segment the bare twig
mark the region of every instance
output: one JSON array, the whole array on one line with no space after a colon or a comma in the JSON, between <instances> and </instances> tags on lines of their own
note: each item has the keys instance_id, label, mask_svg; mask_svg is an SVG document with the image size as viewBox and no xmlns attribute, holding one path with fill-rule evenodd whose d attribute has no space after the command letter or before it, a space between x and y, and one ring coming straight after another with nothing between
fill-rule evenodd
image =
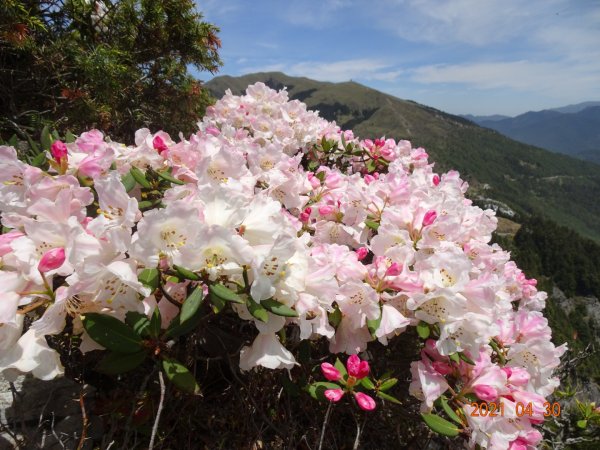
<instances>
[{"instance_id":1,"label":"bare twig","mask_svg":"<svg viewBox=\"0 0 600 450\"><path fill-rule=\"evenodd\" d=\"M152 430L150 442L148 450L152 450L154 446L155 439L158 429L160 418L164 404L165 392L165 385L163 376L162 371L159 371L159 379L161 392L160 393L160 401L158 407L156 416Z\"/></svg>"},{"instance_id":2,"label":"bare twig","mask_svg":"<svg viewBox=\"0 0 600 450\"><path fill-rule=\"evenodd\" d=\"M324 440L325 432L330 416L332 408L334 403L330 401L325 416L322 427L319 444L318 449L318 450L322 450L322 448Z\"/></svg>"},{"instance_id":3,"label":"bare twig","mask_svg":"<svg viewBox=\"0 0 600 450\"><path fill-rule=\"evenodd\" d=\"M364 426L367 418L366 415L361 425L358 420L355 419L357 426L357 431L354 444L353 446L353 450L357 450L359 447L361 433L364 428Z\"/></svg>"},{"instance_id":4,"label":"bare twig","mask_svg":"<svg viewBox=\"0 0 600 450\"><path fill-rule=\"evenodd\" d=\"M84 396L83 387L80 393L79 400L82 416L82 431L80 439L77 450L81 450L83 448L87 435L87 430L89 423L89 421L85 407Z\"/></svg>"}]
</instances>

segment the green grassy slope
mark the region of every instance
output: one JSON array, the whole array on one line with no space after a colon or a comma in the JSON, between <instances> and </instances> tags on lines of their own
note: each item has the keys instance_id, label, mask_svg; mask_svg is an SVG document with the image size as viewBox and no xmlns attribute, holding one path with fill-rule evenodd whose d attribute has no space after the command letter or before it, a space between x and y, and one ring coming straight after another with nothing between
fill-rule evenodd
<instances>
[{"instance_id":1,"label":"green grassy slope","mask_svg":"<svg viewBox=\"0 0 600 450\"><path fill-rule=\"evenodd\" d=\"M228 89L235 94L241 94L249 84L261 81L276 89L287 87L291 98L296 98L306 103L310 109L319 110L323 117L336 121L343 129L354 129L355 135L374 138L383 136L411 140L414 146L425 147L439 170L457 169L472 185L471 196L478 194L504 202L519 212L542 214L563 225L569 226L585 236L600 242L600 166L517 142L462 118L410 101L399 99L353 82L337 83L320 82L304 78L290 77L278 72L252 74L240 77L219 76L205 85L217 99Z\"/></svg>"}]
</instances>

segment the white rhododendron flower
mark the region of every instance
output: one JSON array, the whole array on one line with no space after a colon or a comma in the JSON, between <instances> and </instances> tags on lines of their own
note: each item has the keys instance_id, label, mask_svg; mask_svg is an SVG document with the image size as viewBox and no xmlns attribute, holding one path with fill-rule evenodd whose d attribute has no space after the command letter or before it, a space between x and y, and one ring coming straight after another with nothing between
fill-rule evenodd
<instances>
[{"instance_id":1,"label":"white rhododendron flower","mask_svg":"<svg viewBox=\"0 0 600 450\"><path fill-rule=\"evenodd\" d=\"M536 426L544 420L542 405L559 383L552 375L567 347L553 345L549 325L542 313L546 298L510 259L510 254L489 241L498 222L493 212L476 207L464 196L468 186L455 171L437 175L424 149L391 139L362 140L306 109L304 104L257 82L240 97L227 92L198 124L198 133L176 140L163 131L137 130L134 146L111 142L95 129L67 144L56 140L47 156L50 167L45 171L18 160L15 148L0 145L0 209L3 232L0 236L0 372L10 379L23 372L47 380L63 374L59 355L45 338L66 332L81 337L80 352L104 348L84 329L85 314L100 313L123 322L129 313L152 315L159 308L163 330L169 327L192 292L203 292L214 314L226 314L249 325L255 334L241 348L239 368L292 369L297 365L289 341L325 338L332 353L357 354L377 339L383 345L415 326L423 344L419 359L411 364L410 394L420 400L422 412L431 412L442 394L454 392L504 404L503 416L472 417L469 403L459 405L468 422L464 437L467 446L494 449L534 448L542 438ZM532 417L516 414L519 402L533 405ZM199 323L193 331L203 331L207 324Z\"/></svg>"}]
</instances>

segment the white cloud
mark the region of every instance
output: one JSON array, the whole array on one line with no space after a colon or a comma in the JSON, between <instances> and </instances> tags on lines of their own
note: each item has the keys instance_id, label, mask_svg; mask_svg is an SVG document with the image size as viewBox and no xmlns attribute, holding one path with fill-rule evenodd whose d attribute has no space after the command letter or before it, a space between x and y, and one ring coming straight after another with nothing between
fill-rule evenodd
<instances>
[{"instance_id":1,"label":"white cloud","mask_svg":"<svg viewBox=\"0 0 600 450\"><path fill-rule=\"evenodd\" d=\"M525 60L502 62L480 62L445 65L429 65L416 68L411 71L411 79L417 83L426 84L461 84L480 89L497 89L506 88L524 92L539 93L558 99L567 99L573 96L593 98L600 96L600 65L594 61L587 65L571 65L560 62L536 62Z\"/></svg>"},{"instance_id":2,"label":"white cloud","mask_svg":"<svg viewBox=\"0 0 600 450\"><path fill-rule=\"evenodd\" d=\"M393 68L388 64L376 59L363 58L359 59L355 59L335 61L308 61L290 64L274 64L256 67L247 67L242 69L242 73L272 71L282 71L291 76L302 76L322 81L328 81L335 82L348 81L352 79L363 80L393 81L399 78L403 71Z\"/></svg>"}]
</instances>

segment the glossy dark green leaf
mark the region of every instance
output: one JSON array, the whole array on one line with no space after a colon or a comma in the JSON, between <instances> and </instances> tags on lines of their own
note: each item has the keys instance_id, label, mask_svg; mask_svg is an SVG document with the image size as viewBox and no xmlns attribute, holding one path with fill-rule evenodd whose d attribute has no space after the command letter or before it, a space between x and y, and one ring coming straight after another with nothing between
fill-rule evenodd
<instances>
[{"instance_id":1,"label":"glossy dark green leaf","mask_svg":"<svg viewBox=\"0 0 600 450\"><path fill-rule=\"evenodd\" d=\"M340 389L340 386L335 383L329 382L316 382L308 385L308 391L311 396L315 399L324 401L328 401L324 394L326 390L333 389Z\"/></svg>"},{"instance_id":2,"label":"glossy dark green leaf","mask_svg":"<svg viewBox=\"0 0 600 450\"><path fill-rule=\"evenodd\" d=\"M475 365L475 363L472 359L467 356L462 352L459 352L458 354L460 359L461 359L468 364L473 365Z\"/></svg>"},{"instance_id":3,"label":"glossy dark green leaf","mask_svg":"<svg viewBox=\"0 0 600 450\"><path fill-rule=\"evenodd\" d=\"M100 361L96 367L96 371L109 375L116 375L130 371L138 367L148 356L147 351L140 351L135 353L121 353L113 352L109 353Z\"/></svg>"},{"instance_id":4,"label":"glossy dark green leaf","mask_svg":"<svg viewBox=\"0 0 600 450\"><path fill-rule=\"evenodd\" d=\"M376 396L386 401L397 404L401 404L400 400L386 393L381 391L377 391Z\"/></svg>"},{"instance_id":5,"label":"glossy dark green leaf","mask_svg":"<svg viewBox=\"0 0 600 450\"><path fill-rule=\"evenodd\" d=\"M65 141L66 143L70 143L75 142L76 138L77 138L72 132L67 130L67 131L65 134Z\"/></svg>"},{"instance_id":6,"label":"glossy dark green leaf","mask_svg":"<svg viewBox=\"0 0 600 450\"><path fill-rule=\"evenodd\" d=\"M138 201L138 208L142 211L144 211L150 209L154 204L154 202L148 200Z\"/></svg>"},{"instance_id":7,"label":"glossy dark green leaf","mask_svg":"<svg viewBox=\"0 0 600 450\"><path fill-rule=\"evenodd\" d=\"M86 313L81 319L84 327L89 336L95 341L107 349L115 352L124 353L134 353L142 350L142 339L132 328L112 316L96 313Z\"/></svg>"},{"instance_id":8,"label":"glossy dark green leaf","mask_svg":"<svg viewBox=\"0 0 600 450\"><path fill-rule=\"evenodd\" d=\"M382 316L381 311L380 314L378 318L373 320L369 319L367 321L367 326L370 333L373 338L377 337L376 336L376 332L380 325L381 324Z\"/></svg>"},{"instance_id":9,"label":"glossy dark green leaf","mask_svg":"<svg viewBox=\"0 0 600 450\"><path fill-rule=\"evenodd\" d=\"M40 135L40 141L42 146L42 150L49 151L51 146L53 139L51 135L50 130L48 125L47 125L43 127L43 128Z\"/></svg>"},{"instance_id":10,"label":"glossy dark green leaf","mask_svg":"<svg viewBox=\"0 0 600 450\"><path fill-rule=\"evenodd\" d=\"M42 152L37 155L31 160L31 164L32 166L40 168L46 163L47 159L46 154Z\"/></svg>"},{"instance_id":11,"label":"glossy dark green leaf","mask_svg":"<svg viewBox=\"0 0 600 450\"><path fill-rule=\"evenodd\" d=\"M233 291L222 284L214 284L209 286L209 290L211 297L211 301L213 296L217 297L224 301L236 303L240 304L244 304L245 302L238 294Z\"/></svg>"},{"instance_id":12,"label":"glossy dark green leaf","mask_svg":"<svg viewBox=\"0 0 600 450\"><path fill-rule=\"evenodd\" d=\"M450 437L455 437L459 435L460 429L450 422L434 414L430 413L421 414L423 419L430 429L439 434Z\"/></svg>"},{"instance_id":13,"label":"glossy dark green leaf","mask_svg":"<svg viewBox=\"0 0 600 450\"><path fill-rule=\"evenodd\" d=\"M197 286L190 296L184 301L180 313L171 322L165 333L165 337L170 337L175 338L193 331L198 325L202 317L200 307L203 301L203 291L201 286Z\"/></svg>"},{"instance_id":14,"label":"glossy dark green leaf","mask_svg":"<svg viewBox=\"0 0 600 450\"><path fill-rule=\"evenodd\" d=\"M449 418L455 422L460 425L463 425L461 420L457 413L454 411L448 403L448 399L443 395L438 399L442 408L448 416Z\"/></svg>"},{"instance_id":15,"label":"glossy dark green leaf","mask_svg":"<svg viewBox=\"0 0 600 450\"><path fill-rule=\"evenodd\" d=\"M173 265L173 267L179 276L180 278L187 279L194 281L198 281L201 279L198 275L191 271L183 267L177 265Z\"/></svg>"},{"instance_id":16,"label":"glossy dark green leaf","mask_svg":"<svg viewBox=\"0 0 600 450\"><path fill-rule=\"evenodd\" d=\"M131 311L126 313L126 317L125 321L139 336L143 337L150 336L150 321L146 315L138 312Z\"/></svg>"},{"instance_id":17,"label":"glossy dark green leaf","mask_svg":"<svg viewBox=\"0 0 600 450\"><path fill-rule=\"evenodd\" d=\"M169 173L165 171L157 171L156 174L161 178L174 184L181 185L185 184L186 183L174 177Z\"/></svg>"},{"instance_id":18,"label":"glossy dark green leaf","mask_svg":"<svg viewBox=\"0 0 600 450\"><path fill-rule=\"evenodd\" d=\"M13 134L9 140L8 141L8 145L14 147L16 147L18 144L18 138L16 134Z\"/></svg>"},{"instance_id":19,"label":"glossy dark green leaf","mask_svg":"<svg viewBox=\"0 0 600 450\"><path fill-rule=\"evenodd\" d=\"M375 231L377 231L380 225L378 222L370 220L366 220L365 223L365 225Z\"/></svg>"},{"instance_id":20,"label":"glossy dark green leaf","mask_svg":"<svg viewBox=\"0 0 600 450\"><path fill-rule=\"evenodd\" d=\"M335 307L333 311L328 313L328 318L329 322L334 328L338 327L342 319L342 314L339 308Z\"/></svg>"},{"instance_id":21,"label":"glossy dark green leaf","mask_svg":"<svg viewBox=\"0 0 600 450\"><path fill-rule=\"evenodd\" d=\"M135 179L133 177L129 171L128 173L121 177L121 181L125 188L126 192L129 192L135 187L136 183Z\"/></svg>"},{"instance_id":22,"label":"glossy dark green leaf","mask_svg":"<svg viewBox=\"0 0 600 450\"><path fill-rule=\"evenodd\" d=\"M397 384L398 380L397 378L391 378L382 382L380 386L379 387L379 391L380 391L384 392L389 390L394 386Z\"/></svg>"},{"instance_id":23,"label":"glossy dark green leaf","mask_svg":"<svg viewBox=\"0 0 600 450\"><path fill-rule=\"evenodd\" d=\"M151 188L151 184L150 183L146 178L145 174L138 168L134 166L132 166L130 172L133 177L137 183L141 186L145 188Z\"/></svg>"},{"instance_id":24,"label":"glossy dark green leaf","mask_svg":"<svg viewBox=\"0 0 600 450\"><path fill-rule=\"evenodd\" d=\"M367 389L373 390L375 389L375 385L373 381L368 377L364 377L366 378L361 379L361 385Z\"/></svg>"},{"instance_id":25,"label":"glossy dark green leaf","mask_svg":"<svg viewBox=\"0 0 600 450\"><path fill-rule=\"evenodd\" d=\"M286 305L273 299L267 299L260 301L261 305L265 307L267 310L276 315L286 317L298 317L298 313L293 309Z\"/></svg>"},{"instance_id":26,"label":"glossy dark green leaf","mask_svg":"<svg viewBox=\"0 0 600 450\"><path fill-rule=\"evenodd\" d=\"M156 338L160 337L161 329L161 319L162 321L160 309L156 306L150 319L149 334L150 332L151 337Z\"/></svg>"},{"instance_id":27,"label":"glossy dark green leaf","mask_svg":"<svg viewBox=\"0 0 600 450\"><path fill-rule=\"evenodd\" d=\"M162 367L168 379L179 389L185 392L196 395L200 394L200 388L192 373L182 364L176 360L168 358L162 361Z\"/></svg>"},{"instance_id":28,"label":"glossy dark green leaf","mask_svg":"<svg viewBox=\"0 0 600 450\"><path fill-rule=\"evenodd\" d=\"M154 292L158 287L160 274L157 268L145 268L138 276L138 280L143 284L148 287Z\"/></svg>"},{"instance_id":29,"label":"glossy dark green leaf","mask_svg":"<svg viewBox=\"0 0 600 450\"><path fill-rule=\"evenodd\" d=\"M343 378L347 377L347 370L345 366L339 358L336 358L336 360L334 366L341 374Z\"/></svg>"},{"instance_id":30,"label":"glossy dark green leaf","mask_svg":"<svg viewBox=\"0 0 600 450\"><path fill-rule=\"evenodd\" d=\"M268 322L268 313L267 309L260 304L254 301L253 299L249 298L247 304L248 309L251 315L257 319L263 322Z\"/></svg>"},{"instance_id":31,"label":"glossy dark green leaf","mask_svg":"<svg viewBox=\"0 0 600 450\"><path fill-rule=\"evenodd\" d=\"M423 321L420 321L417 326L416 328L418 336L422 339L427 339L430 335L431 330L430 329L429 324Z\"/></svg>"}]
</instances>

